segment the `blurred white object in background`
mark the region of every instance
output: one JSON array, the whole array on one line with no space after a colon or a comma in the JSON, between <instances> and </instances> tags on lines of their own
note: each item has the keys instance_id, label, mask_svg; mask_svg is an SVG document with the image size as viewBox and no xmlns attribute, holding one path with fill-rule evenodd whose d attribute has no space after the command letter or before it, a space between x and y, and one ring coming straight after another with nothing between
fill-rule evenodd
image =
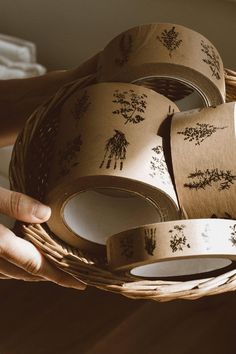
<instances>
[{"instance_id":1,"label":"blurred white object in background","mask_svg":"<svg viewBox=\"0 0 236 354\"><path fill-rule=\"evenodd\" d=\"M0 34L0 80L19 78L24 78L42 75L47 71L42 65L36 63L36 47L34 43L21 39L13 37L6 35Z\"/></svg>"}]
</instances>

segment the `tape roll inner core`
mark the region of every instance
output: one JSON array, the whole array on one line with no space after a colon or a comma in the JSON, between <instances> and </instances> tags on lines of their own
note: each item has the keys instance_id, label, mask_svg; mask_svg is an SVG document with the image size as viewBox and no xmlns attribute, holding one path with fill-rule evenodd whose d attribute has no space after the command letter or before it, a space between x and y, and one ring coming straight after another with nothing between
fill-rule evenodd
<instances>
[{"instance_id":1,"label":"tape roll inner core","mask_svg":"<svg viewBox=\"0 0 236 354\"><path fill-rule=\"evenodd\" d=\"M204 273L224 268L232 263L232 261L228 259L224 258L217 257L211 258L193 258L178 260L172 260L159 262L145 265L136 267L132 269L130 273L133 275L145 278L156 278L172 276L177 276L192 275L197 274Z\"/></svg>"},{"instance_id":2,"label":"tape roll inner core","mask_svg":"<svg viewBox=\"0 0 236 354\"><path fill-rule=\"evenodd\" d=\"M105 245L107 237L112 235L143 224L147 224L161 221L162 217L155 206L148 200L138 194L123 190L111 188L98 188L98 189L81 192L71 197L69 201L67 201L64 207L63 214L64 223L74 234L96 243Z\"/></svg>"},{"instance_id":3,"label":"tape roll inner core","mask_svg":"<svg viewBox=\"0 0 236 354\"><path fill-rule=\"evenodd\" d=\"M208 101L204 94L199 90L198 90L190 84L179 80L174 78L162 77L161 78L157 77L147 77L131 82L137 85L141 85L153 90L163 95L173 101L178 107L182 111L205 107L209 105Z\"/></svg>"}]
</instances>

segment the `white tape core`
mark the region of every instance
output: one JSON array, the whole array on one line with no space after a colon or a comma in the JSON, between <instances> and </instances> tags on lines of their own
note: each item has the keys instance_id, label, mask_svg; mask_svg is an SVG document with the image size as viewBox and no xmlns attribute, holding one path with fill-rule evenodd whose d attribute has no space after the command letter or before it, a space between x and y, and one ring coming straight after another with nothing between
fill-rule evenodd
<instances>
[{"instance_id":1,"label":"white tape core","mask_svg":"<svg viewBox=\"0 0 236 354\"><path fill-rule=\"evenodd\" d=\"M135 227L142 225L161 221L161 216L158 211L151 202L136 194L122 190L112 189L101 189L94 191L87 191L79 193L70 199L66 204L64 208L64 221L68 228L71 229L74 234L81 236L90 241L105 245L108 237L112 235L126 230Z\"/></svg>"},{"instance_id":2,"label":"white tape core","mask_svg":"<svg viewBox=\"0 0 236 354\"><path fill-rule=\"evenodd\" d=\"M173 260L154 263L136 267L131 270L131 274L137 276L148 278L157 278L161 277L191 275L209 272L212 271L223 268L231 264L231 260L223 258L190 258L192 259L177 260Z\"/></svg>"}]
</instances>

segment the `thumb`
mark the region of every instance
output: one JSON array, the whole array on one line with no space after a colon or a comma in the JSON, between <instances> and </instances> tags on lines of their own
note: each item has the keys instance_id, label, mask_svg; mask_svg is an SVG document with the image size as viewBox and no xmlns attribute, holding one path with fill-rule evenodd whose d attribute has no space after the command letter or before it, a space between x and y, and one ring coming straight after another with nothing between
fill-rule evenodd
<instances>
[{"instance_id":1,"label":"thumb","mask_svg":"<svg viewBox=\"0 0 236 354\"><path fill-rule=\"evenodd\" d=\"M36 200L30 197L23 194L5 189L0 187L0 213L1 213L18 220L30 223L40 223L44 222L48 220L51 214L51 210L49 207L42 204Z\"/></svg>"}]
</instances>

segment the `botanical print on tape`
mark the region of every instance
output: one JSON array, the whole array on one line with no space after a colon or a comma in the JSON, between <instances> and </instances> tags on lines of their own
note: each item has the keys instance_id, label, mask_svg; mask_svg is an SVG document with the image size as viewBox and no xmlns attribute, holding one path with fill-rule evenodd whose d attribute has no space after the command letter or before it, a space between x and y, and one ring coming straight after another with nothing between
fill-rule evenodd
<instances>
[{"instance_id":1,"label":"botanical print on tape","mask_svg":"<svg viewBox=\"0 0 236 354\"><path fill-rule=\"evenodd\" d=\"M187 243L187 239L185 235L184 236L184 231L185 225L174 225L173 229L169 230L170 235L171 233L170 240L170 246L172 250L173 254L174 253L178 251L183 251L184 246L185 247L190 248L190 245L191 244Z\"/></svg>"},{"instance_id":2,"label":"botanical print on tape","mask_svg":"<svg viewBox=\"0 0 236 354\"><path fill-rule=\"evenodd\" d=\"M156 247L156 228L149 228L144 230L145 235L144 236L145 245L145 249L148 254L152 256L155 254L153 253Z\"/></svg>"},{"instance_id":3,"label":"botanical print on tape","mask_svg":"<svg viewBox=\"0 0 236 354\"><path fill-rule=\"evenodd\" d=\"M119 241L121 250L121 255L128 259L132 258L134 254L134 239L132 235L128 235L130 236L125 236Z\"/></svg>"},{"instance_id":4,"label":"botanical print on tape","mask_svg":"<svg viewBox=\"0 0 236 354\"><path fill-rule=\"evenodd\" d=\"M209 67L211 71L213 77L214 77L218 80L220 80L220 59L218 53L217 55L214 48L212 45L206 44L202 39L201 44L201 51L205 54L205 58L202 59L204 63L206 63Z\"/></svg>"},{"instance_id":5,"label":"botanical print on tape","mask_svg":"<svg viewBox=\"0 0 236 354\"><path fill-rule=\"evenodd\" d=\"M201 232L201 235L205 244L206 248L206 251L210 251L211 248L209 244L209 232L210 228L209 224L206 224L204 228L204 230L205 231Z\"/></svg>"},{"instance_id":6,"label":"botanical print on tape","mask_svg":"<svg viewBox=\"0 0 236 354\"><path fill-rule=\"evenodd\" d=\"M89 102L89 97L86 90L83 94L81 97L77 98L73 108L72 111L71 111L74 118L77 122L82 118L87 111L89 106L90 106L91 102Z\"/></svg>"},{"instance_id":7,"label":"botanical print on tape","mask_svg":"<svg viewBox=\"0 0 236 354\"><path fill-rule=\"evenodd\" d=\"M184 187L191 189L199 190L201 189L205 190L206 187L211 187L214 185L218 186L217 187L218 191L227 190L231 187L236 179L236 175L233 175L231 171L229 170L224 171L217 168L213 169L199 170L197 168L195 172L189 174L187 178L191 179L194 181L187 183L184 184Z\"/></svg>"},{"instance_id":8,"label":"botanical print on tape","mask_svg":"<svg viewBox=\"0 0 236 354\"><path fill-rule=\"evenodd\" d=\"M182 131L178 131L177 134L180 134L184 136L184 141L194 142L196 146L199 145L214 134L218 130L222 130L226 128L227 128L227 126L219 127L205 123L196 123L196 127L187 127Z\"/></svg>"},{"instance_id":9,"label":"botanical print on tape","mask_svg":"<svg viewBox=\"0 0 236 354\"><path fill-rule=\"evenodd\" d=\"M112 112L115 115L121 115L125 120L125 124L130 123L136 124L141 122L145 120L144 114L147 106L147 102L146 101L147 95L145 94L138 94L134 92L135 91L131 89L131 90L120 92L119 90L115 90L115 91L113 95L114 99L112 102L117 104L120 107L118 108Z\"/></svg>"},{"instance_id":10,"label":"botanical print on tape","mask_svg":"<svg viewBox=\"0 0 236 354\"><path fill-rule=\"evenodd\" d=\"M59 159L60 177L63 176L67 175L73 167L75 167L79 164L78 160L78 156L77 156L80 151L82 143L81 135L76 136L73 140L66 143L65 147L60 150L59 153Z\"/></svg>"},{"instance_id":11,"label":"botanical print on tape","mask_svg":"<svg viewBox=\"0 0 236 354\"><path fill-rule=\"evenodd\" d=\"M159 145L155 146L157 147L152 148L152 152L153 150L155 154L156 155L152 156L150 163L150 167L151 173L149 174L152 178L159 177L162 181L162 182L166 184L167 183L169 184L171 182L170 179L167 166L165 160L163 151L163 147Z\"/></svg>"},{"instance_id":12,"label":"botanical print on tape","mask_svg":"<svg viewBox=\"0 0 236 354\"><path fill-rule=\"evenodd\" d=\"M131 35L126 33L121 36L119 44L120 56L120 58L116 58L115 61L115 62L118 66L122 66L128 62L130 54L131 54L133 45L133 39Z\"/></svg>"},{"instance_id":13,"label":"botanical print on tape","mask_svg":"<svg viewBox=\"0 0 236 354\"><path fill-rule=\"evenodd\" d=\"M232 245L232 246L236 246L236 224L232 225L234 226L230 226L231 232L230 231L231 236L229 240L231 241Z\"/></svg>"},{"instance_id":14,"label":"botanical print on tape","mask_svg":"<svg viewBox=\"0 0 236 354\"><path fill-rule=\"evenodd\" d=\"M182 42L183 42L182 39L179 39L179 31L178 33L175 29L175 26L174 26L169 30L165 29L165 30L161 32L161 37L159 36L157 36L157 38L162 44L168 50L170 58L172 57L172 52L179 48Z\"/></svg>"},{"instance_id":15,"label":"botanical print on tape","mask_svg":"<svg viewBox=\"0 0 236 354\"><path fill-rule=\"evenodd\" d=\"M113 161L113 169L116 169L118 164L120 170L124 169L123 168L124 161L126 158L127 146L128 148L129 143L126 138L124 133L120 131L115 129L115 133L112 137L107 140L105 147L105 151L102 163L100 164L100 168L104 167L104 164L106 169L108 169L112 167L112 163Z\"/></svg>"}]
</instances>

